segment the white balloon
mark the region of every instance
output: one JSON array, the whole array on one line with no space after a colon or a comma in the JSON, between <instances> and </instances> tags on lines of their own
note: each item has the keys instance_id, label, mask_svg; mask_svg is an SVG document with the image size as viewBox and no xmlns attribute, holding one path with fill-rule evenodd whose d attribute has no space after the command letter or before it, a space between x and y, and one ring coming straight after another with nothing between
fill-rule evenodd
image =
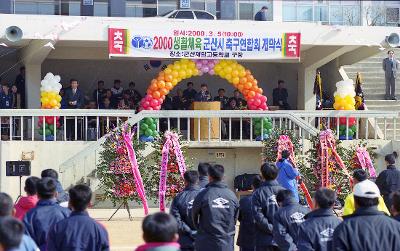
<instances>
[{"instance_id":1,"label":"white balloon","mask_svg":"<svg viewBox=\"0 0 400 251\"><path fill-rule=\"evenodd\" d=\"M54 76L54 83L56 84L60 82L61 78L59 75L55 75L57 76Z\"/></svg>"},{"instance_id":2,"label":"white balloon","mask_svg":"<svg viewBox=\"0 0 400 251\"><path fill-rule=\"evenodd\" d=\"M45 77L44 78L44 79L49 80L55 77L54 76L50 71L49 73L47 73Z\"/></svg>"}]
</instances>

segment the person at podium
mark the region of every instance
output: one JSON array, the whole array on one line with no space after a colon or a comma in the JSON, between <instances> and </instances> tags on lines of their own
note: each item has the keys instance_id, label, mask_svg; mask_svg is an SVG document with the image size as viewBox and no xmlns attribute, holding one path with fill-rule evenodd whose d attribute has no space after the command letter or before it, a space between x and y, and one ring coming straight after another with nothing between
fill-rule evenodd
<instances>
[{"instance_id":1,"label":"person at podium","mask_svg":"<svg viewBox=\"0 0 400 251\"><path fill-rule=\"evenodd\" d=\"M203 83L201 86L201 90L197 93L195 97L195 101L200 102L207 102L211 101L211 95L206 84Z\"/></svg>"},{"instance_id":2,"label":"person at podium","mask_svg":"<svg viewBox=\"0 0 400 251\"><path fill-rule=\"evenodd\" d=\"M221 110L225 109L228 103L228 99L225 95L225 89L221 88L218 91L218 96L214 97L214 101L220 101L221 103Z\"/></svg>"}]
</instances>

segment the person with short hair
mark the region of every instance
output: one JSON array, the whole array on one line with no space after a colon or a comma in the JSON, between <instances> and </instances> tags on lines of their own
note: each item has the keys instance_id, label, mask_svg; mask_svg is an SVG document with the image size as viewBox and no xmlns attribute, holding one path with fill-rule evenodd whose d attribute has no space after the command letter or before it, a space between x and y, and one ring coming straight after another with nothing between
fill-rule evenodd
<instances>
[{"instance_id":1,"label":"person with short hair","mask_svg":"<svg viewBox=\"0 0 400 251\"><path fill-rule=\"evenodd\" d=\"M267 19L267 15L268 7L267 6L263 6L256 14L254 18L255 21L265 21L269 20Z\"/></svg>"},{"instance_id":2,"label":"person with short hair","mask_svg":"<svg viewBox=\"0 0 400 251\"><path fill-rule=\"evenodd\" d=\"M290 152L286 150L283 150L281 154L281 159L277 160L276 166L279 168L279 172L277 180L280 185L285 188L291 191L292 191L296 201L299 202L298 186L296 178L300 175L300 174L298 170L290 160Z\"/></svg>"},{"instance_id":3,"label":"person with short hair","mask_svg":"<svg viewBox=\"0 0 400 251\"><path fill-rule=\"evenodd\" d=\"M388 99L397 100L395 90L396 80L397 76L397 72L400 68L400 61L395 58L394 55L394 51L392 50L388 50L388 57L383 60L383 64L382 64L384 72L385 72L385 82L386 86L385 93L385 99Z\"/></svg>"},{"instance_id":4,"label":"person with short hair","mask_svg":"<svg viewBox=\"0 0 400 251\"><path fill-rule=\"evenodd\" d=\"M209 91L208 92L208 87L205 83L201 84L201 90L198 92L197 93L195 97L195 101L200 102L206 102L211 101L211 95Z\"/></svg>"},{"instance_id":5,"label":"person with short hair","mask_svg":"<svg viewBox=\"0 0 400 251\"><path fill-rule=\"evenodd\" d=\"M122 95L124 90L122 86L121 85L121 80L117 79L115 79L114 82L114 84L112 88L111 87L111 91L113 95L113 97L114 97L118 99L122 98Z\"/></svg>"},{"instance_id":6,"label":"person with short hair","mask_svg":"<svg viewBox=\"0 0 400 251\"><path fill-rule=\"evenodd\" d=\"M69 190L70 199L69 202L69 206L72 210L71 215L67 218L56 223L49 232L48 236L47 251L65 251L74 250L79 246L79 250L92 251L98 251L109 250L108 234L105 228L89 216L87 210L92 197L92 191L87 185L76 185Z\"/></svg>"},{"instance_id":7,"label":"person with short hair","mask_svg":"<svg viewBox=\"0 0 400 251\"><path fill-rule=\"evenodd\" d=\"M37 183L37 192L39 200L36 207L27 212L24 218L23 222L25 226L25 233L31 237L36 243L39 247L41 251L46 250L47 240L47 235L53 225L62 220L70 216L70 210L59 205L56 200L56 194L57 182L55 179L48 177L40 179Z\"/></svg>"},{"instance_id":8,"label":"person with short hair","mask_svg":"<svg viewBox=\"0 0 400 251\"><path fill-rule=\"evenodd\" d=\"M238 220L240 224L237 241L236 244L240 247L240 251L256 251L255 238L255 227L254 218L252 212L252 196L251 194L241 198L239 202L239 213ZM262 177L259 175L255 175L252 181L252 185L253 193L261 186L262 182Z\"/></svg>"},{"instance_id":9,"label":"person with short hair","mask_svg":"<svg viewBox=\"0 0 400 251\"><path fill-rule=\"evenodd\" d=\"M21 109L21 94L20 94L18 89L16 85L15 84L11 86L11 92L13 99L13 109Z\"/></svg>"},{"instance_id":10,"label":"person with short hair","mask_svg":"<svg viewBox=\"0 0 400 251\"><path fill-rule=\"evenodd\" d=\"M253 194L252 199L252 208L255 221L256 231L256 251L279 250L273 238L273 222L274 216L279 209L278 204L276 200L276 194L280 191L285 189L276 181L279 171L275 164L266 162L261 167L261 174L264 179L264 181L260 188L256 190Z\"/></svg>"},{"instance_id":11,"label":"person with short hair","mask_svg":"<svg viewBox=\"0 0 400 251\"><path fill-rule=\"evenodd\" d=\"M183 92L183 96L188 102L189 107L191 104L195 99L197 93L195 89L192 87L194 86L193 82L188 82L187 85L187 90L186 88Z\"/></svg>"},{"instance_id":12,"label":"person with short hair","mask_svg":"<svg viewBox=\"0 0 400 251\"><path fill-rule=\"evenodd\" d=\"M376 184L369 180L365 180L356 184L354 187L354 198L356 210L352 215L342 217L345 220L334 230L332 250L338 251L357 250L400 250L400 223L390 217L386 216L384 213L377 210L377 206L379 202L380 192Z\"/></svg>"},{"instance_id":13,"label":"person with short hair","mask_svg":"<svg viewBox=\"0 0 400 251\"><path fill-rule=\"evenodd\" d=\"M313 203L313 211L309 213L305 216L305 222L302 223L299 228L297 246L298 251L311 251L315 250L324 251L328 251L332 250L331 248L333 233L336 228L341 222L341 220L335 216L332 210L335 204L336 198L336 192L327 188L321 188L315 192Z\"/></svg>"},{"instance_id":14,"label":"person with short hair","mask_svg":"<svg viewBox=\"0 0 400 251\"><path fill-rule=\"evenodd\" d=\"M380 192L382 195L385 202L387 208L391 208L391 200L390 195L392 192L399 191L400 189L400 171L396 168L395 164L397 157L397 152L392 152L394 153L388 154L385 157L385 161L387 165L387 169L381 172L378 176L376 180L376 184L379 188Z\"/></svg>"},{"instance_id":15,"label":"person with short hair","mask_svg":"<svg viewBox=\"0 0 400 251\"><path fill-rule=\"evenodd\" d=\"M397 192L393 192L391 196L392 196L392 202L391 213L394 219L397 219L395 220L400 221L400 191L395 191Z\"/></svg>"},{"instance_id":16,"label":"person with short hair","mask_svg":"<svg viewBox=\"0 0 400 251\"><path fill-rule=\"evenodd\" d=\"M2 251L6 251L17 250L21 243L23 238L24 228L22 223L16 219L12 217L8 216L4 217L0 217L0 250Z\"/></svg>"},{"instance_id":17,"label":"person with short hair","mask_svg":"<svg viewBox=\"0 0 400 251\"><path fill-rule=\"evenodd\" d=\"M189 109L189 104L187 99L185 98L182 90L178 88L176 94L177 95L173 97L172 101L173 105L173 109L176 110L185 110Z\"/></svg>"},{"instance_id":18,"label":"person with short hair","mask_svg":"<svg viewBox=\"0 0 400 251\"><path fill-rule=\"evenodd\" d=\"M65 100L67 104L67 108L70 109L82 109L84 106L84 96L83 92L79 89L79 83L77 79L71 79L70 82L70 87L66 89L65 94Z\"/></svg>"},{"instance_id":19,"label":"person with short hair","mask_svg":"<svg viewBox=\"0 0 400 251\"><path fill-rule=\"evenodd\" d=\"M228 97L225 96L225 89L221 88L219 89L218 90L218 96L216 96L214 97L214 101L219 101L221 104L220 108L221 110L225 109L228 104Z\"/></svg>"},{"instance_id":20,"label":"person with short hair","mask_svg":"<svg viewBox=\"0 0 400 251\"><path fill-rule=\"evenodd\" d=\"M286 83L282 80L278 80L278 87L274 89L273 90L273 105L275 106L279 106L279 108L285 110L289 110L291 109L289 104L288 103L288 92L286 88L284 88L284 83Z\"/></svg>"},{"instance_id":21,"label":"person with short hair","mask_svg":"<svg viewBox=\"0 0 400 251\"><path fill-rule=\"evenodd\" d=\"M239 90L237 89L235 89L233 93L233 97L231 97L228 101L228 102L227 106L232 108L226 108L229 110L233 110L233 108L231 104L230 104L232 99L234 99L236 102L235 109L239 109L239 111L243 107L247 105L246 101L242 98L241 99L241 94Z\"/></svg>"},{"instance_id":22,"label":"person with short hair","mask_svg":"<svg viewBox=\"0 0 400 251\"><path fill-rule=\"evenodd\" d=\"M197 171L186 171L184 174L185 185L185 189L174 198L172 202L170 210L170 214L173 215L178 223L178 228L179 238L178 242L181 247L181 251L194 251L194 243L195 237L197 232L193 222L192 213L192 208L194 200L200 191L200 189L198 186L199 175Z\"/></svg>"},{"instance_id":23,"label":"person with short hair","mask_svg":"<svg viewBox=\"0 0 400 251\"><path fill-rule=\"evenodd\" d=\"M37 183L40 179L37 177L32 176L32 177L27 178L25 181L25 185L24 189L27 195L28 196L22 196L15 205L15 211L16 209L15 217L19 219L19 220L23 220L24 217L27 212L31 209L35 207L38 201L36 185L37 185Z\"/></svg>"},{"instance_id":24,"label":"person with short hair","mask_svg":"<svg viewBox=\"0 0 400 251\"><path fill-rule=\"evenodd\" d=\"M129 89L127 91L129 92L130 96L130 97L133 101L135 108L138 105L142 98L142 96L139 91L138 91L135 89L136 83L132 81L129 84Z\"/></svg>"},{"instance_id":25,"label":"person with short hair","mask_svg":"<svg viewBox=\"0 0 400 251\"><path fill-rule=\"evenodd\" d=\"M210 182L205 189L202 190L195 199L193 203L192 213L194 225L198 230L195 241L195 250L201 250L226 251L234 251L234 243L235 227L238 216L239 203L236 196L227 186L223 181L224 173L224 167L221 165L214 165L209 167L208 172Z\"/></svg>"},{"instance_id":26,"label":"person with short hair","mask_svg":"<svg viewBox=\"0 0 400 251\"><path fill-rule=\"evenodd\" d=\"M92 97L93 99L96 103L98 108L102 106L102 103L103 99L105 96L106 89L104 87L104 82L103 80L99 80L97 83L97 90L96 88L93 92L93 96Z\"/></svg>"},{"instance_id":27,"label":"person with short hair","mask_svg":"<svg viewBox=\"0 0 400 251\"><path fill-rule=\"evenodd\" d=\"M199 186L200 188L204 188L208 185L209 181L208 175L208 171L211 165L209 163L201 162L198 164L199 182Z\"/></svg>"},{"instance_id":28,"label":"person with short hair","mask_svg":"<svg viewBox=\"0 0 400 251\"><path fill-rule=\"evenodd\" d=\"M346 197L343 210L343 214L344 216L352 214L355 210L354 199L354 195L355 194L351 193ZM368 179L368 174L365 170L361 169L355 169L353 173L353 187L358 183ZM384 200L381 195L379 198L378 210L390 215L389 211L385 204Z\"/></svg>"},{"instance_id":29,"label":"person with short hair","mask_svg":"<svg viewBox=\"0 0 400 251\"><path fill-rule=\"evenodd\" d=\"M11 217L14 216L15 218L15 214L14 205L12 199L8 194L0 192L0 220L7 217ZM12 249L12 251L36 251L39 249L38 248L36 244L32 238L25 234L23 234L22 239L17 247ZM1 234L0 235L0 244L2 239ZM0 229L2 224L0 222Z\"/></svg>"},{"instance_id":30,"label":"person with short hair","mask_svg":"<svg viewBox=\"0 0 400 251\"><path fill-rule=\"evenodd\" d=\"M309 212L308 208L301 206L295 197L291 190L281 190L276 194L276 199L279 206L280 207L274 216L273 227L273 236L280 250L283 251L297 250L298 232L300 224L304 222L305 215Z\"/></svg>"},{"instance_id":31,"label":"person with short hair","mask_svg":"<svg viewBox=\"0 0 400 251\"><path fill-rule=\"evenodd\" d=\"M64 190L61 184L58 179L58 174L56 170L52 169L46 169L41 172L41 178L44 178L49 177L55 179L57 184L56 191L57 189L57 194L56 199L57 197L57 202L61 204L69 201L69 197L68 193Z\"/></svg>"},{"instance_id":32,"label":"person with short hair","mask_svg":"<svg viewBox=\"0 0 400 251\"><path fill-rule=\"evenodd\" d=\"M20 94L21 100L21 108L26 108L25 100L26 98L25 75L25 66L23 66L19 68L20 72L17 76L15 82L15 84Z\"/></svg>"},{"instance_id":33,"label":"person with short hair","mask_svg":"<svg viewBox=\"0 0 400 251\"><path fill-rule=\"evenodd\" d=\"M138 247L135 251L163 251L161 250L170 251L179 251L181 246L177 243L178 237L178 225L175 219L172 215L167 214L163 212L157 212L159 213L152 214L145 217L142 223L143 238L145 242L145 244Z\"/></svg>"}]
</instances>

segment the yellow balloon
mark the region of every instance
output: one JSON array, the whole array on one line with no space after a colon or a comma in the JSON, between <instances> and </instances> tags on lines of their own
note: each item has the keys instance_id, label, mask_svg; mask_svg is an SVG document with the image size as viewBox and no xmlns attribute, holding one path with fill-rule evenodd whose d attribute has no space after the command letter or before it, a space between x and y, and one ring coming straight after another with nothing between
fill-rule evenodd
<instances>
[{"instance_id":1,"label":"yellow balloon","mask_svg":"<svg viewBox=\"0 0 400 251\"><path fill-rule=\"evenodd\" d=\"M164 71L165 73L170 74L172 73L172 69L167 67Z\"/></svg>"},{"instance_id":2,"label":"yellow balloon","mask_svg":"<svg viewBox=\"0 0 400 251\"><path fill-rule=\"evenodd\" d=\"M199 74L199 72L197 68L196 67L193 71L193 75L196 76L200 75Z\"/></svg>"},{"instance_id":3,"label":"yellow balloon","mask_svg":"<svg viewBox=\"0 0 400 251\"><path fill-rule=\"evenodd\" d=\"M49 101L50 100L46 97L45 96L42 100L42 104L44 105L48 103Z\"/></svg>"},{"instance_id":4,"label":"yellow balloon","mask_svg":"<svg viewBox=\"0 0 400 251\"><path fill-rule=\"evenodd\" d=\"M180 70L179 72L179 76L180 78L184 78L186 75L186 71L184 70Z\"/></svg>"},{"instance_id":5,"label":"yellow balloon","mask_svg":"<svg viewBox=\"0 0 400 251\"><path fill-rule=\"evenodd\" d=\"M225 78L230 82L232 82L232 75L230 74L226 74Z\"/></svg>"},{"instance_id":6,"label":"yellow balloon","mask_svg":"<svg viewBox=\"0 0 400 251\"><path fill-rule=\"evenodd\" d=\"M179 64L174 64L173 68L175 72L176 71L179 71L181 68Z\"/></svg>"},{"instance_id":7,"label":"yellow balloon","mask_svg":"<svg viewBox=\"0 0 400 251\"><path fill-rule=\"evenodd\" d=\"M235 77L232 79L232 83L236 85L239 84L240 80L239 77Z\"/></svg>"},{"instance_id":8,"label":"yellow balloon","mask_svg":"<svg viewBox=\"0 0 400 251\"><path fill-rule=\"evenodd\" d=\"M175 78L170 82L174 85L172 86L176 86L178 84L178 80Z\"/></svg>"},{"instance_id":9,"label":"yellow balloon","mask_svg":"<svg viewBox=\"0 0 400 251\"><path fill-rule=\"evenodd\" d=\"M221 66L217 64L214 68L215 73L217 73L221 71L222 67Z\"/></svg>"},{"instance_id":10,"label":"yellow balloon","mask_svg":"<svg viewBox=\"0 0 400 251\"><path fill-rule=\"evenodd\" d=\"M240 70L239 73L239 77L245 77L246 75L246 73L244 69L242 70Z\"/></svg>"}]
</instances>

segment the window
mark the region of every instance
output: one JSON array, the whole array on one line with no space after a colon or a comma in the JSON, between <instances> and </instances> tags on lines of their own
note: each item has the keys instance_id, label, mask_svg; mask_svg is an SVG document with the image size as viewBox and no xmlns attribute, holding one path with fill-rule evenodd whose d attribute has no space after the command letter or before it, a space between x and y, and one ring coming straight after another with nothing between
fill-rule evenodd
<instances>
[{"instance_id":1,"label":"window","mask_svg":"<svg viewBox=\"0 0 400 251\"><path fill-rule=\"evenodd\" d=\"M195 15L196 15L197 19L202 19L213 20L214 18L213 16L205 12L198 11L194 11Z\"/></svg>"},{"instance_id":2,"label":"window","mask_svg":"<svg viewBox=\"0 0 400 251\"><path fill-rule=\"evenodd\" d=\"M239 19L242 20L253 20L254 18L253 12L253 8L252 4L248 3L240 3L239 8L240 8L239 15Z\"/></svg>"},{"instance_id":3,"label":"window","mask_svg":"<svg viewBox=\"0 0 400 251\"><path fill-rule=\"evenodd\" d=\"M175 18L178 19L194 19L192 11L180 11L176 14Z\"/></svg>"},{"instance_id":4,"label":"window","mask_svg":"<svg viewBox=\"0 0 400 251\"><path fill-rule=\"evenodd\" d=\"M94 3L94 16L108 16L108 2L107 2L103 0L95 0Z\"/></svg>"},{"instance_id":5,"label":"window","mask_svg":"<svg viewBox=\"0 0 400 251\"><path fill-rule=\"evenodd\" d=\"M296 21L296 6L286 5L287 6L283 6L283 21Z\"/></svg>"},{"instance_id":6,"label":"window","mask_svg":"<svg viewBox=\"0 0 400 251\"><path fill-rule=\"evenodd\" d=\"M297 21L313 21L313 10L312 6L297 6Z\"/></svg>"},{"instance_id":7,"label":"window","mask_svg":"<svg viewBox=\"0 0 400 251\"><path fill-rule=\"evenodd\" d=\"M328 6L316 6L314 9L314 20L316 21L320 21L324 23L328 23L329 19L328 13L329 14L328 10Z\"/></svg>"},{"instance_id":8,"label":"window","mask_svg":"<svg viewBox=\"0 0 400 251\"><path fill-rule=\"evenodd\" d=\"M399 23L399 8L393 8L389 7L387 8L386 9L386 23L390 24L391 22L392 24L395 23L395 24Z\"/></svg>"}]
</instances>

